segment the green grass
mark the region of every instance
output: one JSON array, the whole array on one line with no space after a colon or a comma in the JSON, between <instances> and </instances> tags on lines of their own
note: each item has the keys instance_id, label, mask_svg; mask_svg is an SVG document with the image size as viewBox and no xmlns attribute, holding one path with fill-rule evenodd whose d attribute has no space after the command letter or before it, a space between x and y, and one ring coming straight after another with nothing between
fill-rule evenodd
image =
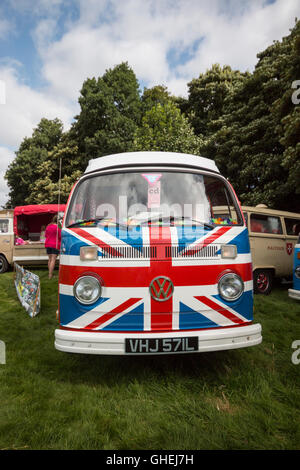
<instances>
[{"instance_id":1,"label":"green grass","mask_svg":"<svg viewBox=\"0 0 300 470\"><path fill-rule=\"evenodd\" d=\"M34 318L29 317L18 301L11 272L0 276L0 339L6 344L6 364L0 364L0 449L88 449L121 450L268 449L300 449L299 378L300 366L292 363L292 342L300 338L300 303L287 297L287 287L276 287L270 296L255 296L255 320L263 325L263 343L255 347L237 350L191 355L144 357L122 357L75 355L60 352L54 349L54 331L57 325L55 315L57 304L57 277L49 281L46 269L33 270L40 276L42 309L40 314Z\"/></svg>"}]
</instances>

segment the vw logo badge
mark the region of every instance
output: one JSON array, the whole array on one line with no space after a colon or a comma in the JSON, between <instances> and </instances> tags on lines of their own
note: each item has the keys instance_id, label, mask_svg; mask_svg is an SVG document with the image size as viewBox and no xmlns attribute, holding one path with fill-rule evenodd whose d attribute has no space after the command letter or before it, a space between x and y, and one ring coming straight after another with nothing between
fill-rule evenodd
<instances>
[{"instance_id":1,"label":"vw logo badge","mask_svg":"<svg viewBox=\"0 0 300 470\"><path fill-rule=\"evenodd\" d=\"M168 300L173 294L174 289L174 285L172 281L168 277L162 276L158 276L151 281L149 288L150 294L153 299L157 301L163 302Z\"/></svg>"}]
</instances>

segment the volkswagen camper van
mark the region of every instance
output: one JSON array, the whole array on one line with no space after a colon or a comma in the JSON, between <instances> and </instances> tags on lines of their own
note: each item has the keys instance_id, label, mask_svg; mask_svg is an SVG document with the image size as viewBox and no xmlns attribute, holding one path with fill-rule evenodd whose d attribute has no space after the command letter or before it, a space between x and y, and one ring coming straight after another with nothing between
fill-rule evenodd
<instances>
[{"instance_id":1,"label":"volkswagen camper van","mask_svg":"<svg viewBox=\"0 0 300 470\"><path fill-rule=\"evenodd\" d=\"M70 194L63 223L59 275L59 293L58 326L55 332L55 348L64 352L117 355L142 355L188 353L233 349L256 345L262 341L261 325L253 322L253 291L252 268L248 231L243 214L233 188L221 174L213 161L198 156L164 152L138 152L106 156L91 160L84 174L75 185ZM221 217L213 211L218 206L227 207Z\"/></svg>"}]
</instances>

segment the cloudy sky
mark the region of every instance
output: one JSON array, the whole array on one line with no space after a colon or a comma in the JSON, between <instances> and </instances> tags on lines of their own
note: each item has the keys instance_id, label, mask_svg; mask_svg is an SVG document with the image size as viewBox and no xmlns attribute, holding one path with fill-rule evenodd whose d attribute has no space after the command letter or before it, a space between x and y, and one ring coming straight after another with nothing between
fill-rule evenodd
<instances>
[{"instance_id":1,"label":"cloudy sky","mask_svg":"<svg viewBox=\"0 0 300 470\"><path fill-rule=\"evenodd\" d=\"M86 77L101 76L107 69L127 60L139 80L141 89L160 84L166 85L171 93L187 96L187 82L197 77L214 63L227 64L235 69L252 71L257 61L256 54L263 50L275 40L281 40L294 25L295 17L300 17L300 0L0 0L0 206L6 203L8 190L4 180L4 174L23 138L30 135L42 117L60 118L66 131L78 110L79 91Z\"/></svg>"}]
</instances>

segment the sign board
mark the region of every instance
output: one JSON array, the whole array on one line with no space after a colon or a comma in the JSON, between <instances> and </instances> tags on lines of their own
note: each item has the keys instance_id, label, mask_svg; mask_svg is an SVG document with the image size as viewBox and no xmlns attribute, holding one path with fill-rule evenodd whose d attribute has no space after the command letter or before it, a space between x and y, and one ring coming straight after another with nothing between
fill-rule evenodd
<instances>
[{"instance_id":1,"label":"sign board","mask_svg":"<svg viewBox=\"0 0 300 470\"><path fill-rule=\"evenodd\" d=\"M40 280L37 275L26 270L22 267L15 263L15 285L18 297L22 305L28 313L30 317L35 317L40 311Z\"/></svg>"}]
</instances>

